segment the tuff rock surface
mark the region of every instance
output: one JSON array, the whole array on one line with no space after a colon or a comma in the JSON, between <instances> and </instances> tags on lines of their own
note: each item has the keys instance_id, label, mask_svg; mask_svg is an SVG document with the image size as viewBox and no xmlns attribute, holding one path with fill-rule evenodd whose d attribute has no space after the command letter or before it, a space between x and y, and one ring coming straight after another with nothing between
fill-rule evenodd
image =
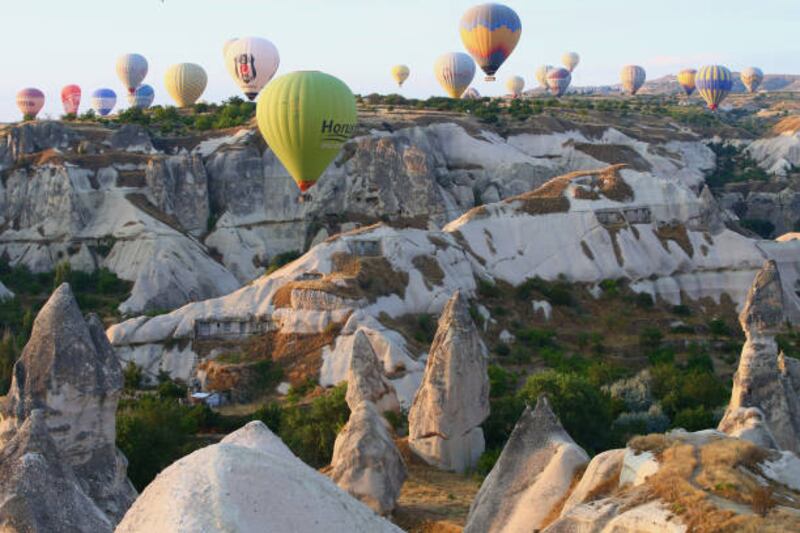
<instances>
[{"instance_id":1,"label":"tuff rock surface","mask_svg":"<svg viewBox=\"0 0 800 533\"><path fill-rule=\"evenodd\" d=\"M167 468L144 490L116 529L117 533L164 532L204 533L210 531L234 531L242 533L259 533L265 531L315 531L319 530L361 532L397 532L401 530L337 487L332 481L302 462L261 422L252 422L219 442L201 449L177 461Z\"/></svg>"},{"instance_id":2,"label":"tuff rock surface","mask_svg":"<svg viewBox=\"0 0 800 533\"><path fill-rule=\"evenodd\" d=\"M391 513L394 508L407 474L405 464L392 436L392 429L371 401L361 401L352 411L347 423L337 436L334 447L330 476L337 485L378 513L384 515Z\"/></svg>"},{"instance_id":3,"label":"tuff rock surface","mask_svg":"<svg viewBox=\"0 0 800 533\"><path fill-rule=\"evenodd\" d=\"M348 376L348 384L346 398L349 407L353 412L362 402L369 402L374 404L379 414L388 411L400 412L400 405L394 387L384 374L383 366L379 361L368 336L363 330L359 329L355 335Z\"/></svg>"},{"instance_id":4,"label":"tuff rock surface","mask_svg":"<svg viewBox=\"0 0 800 533\"><path fill-rule=\"evenodd\" d=\"M46 415L41 409L34 409L18 429L0 450L0 531L69 533L76 532L110 533L113 529L112 521L97 507L95 502L84 490L81 482L61 454L49 431L46 421Z\"/></svg>"},{"instance_id":5,"label":"tuff rock surface","mask_svg":"<svg viewBox=\"0 0 800 533\"><path fill-rule=\"evenodd\" d=\"M586 452L573 441L563 428L550 407L546 397L541 396L533 410L528 406L517 423L495 466L485 479L471 507L464 533L501 532L528 532L542 528L551 512L567 497L576 472L590 461Z\"/></svg>"},{"instance_id":6,"label":"tuff rock surface","mask_svg":"<svg viewBox=\"0 0 800 533\"><path fill-rule=\"evenodd\" d=\"M416 394L409 413L409 444L413 452L429 463L443 469L462 473L474 467L485 446L481 424L489 414L489 402L488 355L487 350L469 313L468 304L460 292L456 292L449 301L442 312L430 351L422 383Z\"/></svg>"},{"instance_id":7,"label":"tuff rock surface","mask_svg":"<svg viewBox=\"0 0 800 533\"><path fill-rule=\"evenodd\" d=\"M114 524L118 521L136 497L136 492L126 476L127 461L116 447L116 411L123 384L122 370L98 318L92 314L87 321L82 316L68 284L62 284L51 296L35 319L30 339L14 367L11 387L8 395L0 400L0 445L10 443L34 410L41 410L44 424L59 456L74 473L89 496Z\"/></svg>"},{"instance_id":8,"label":"tuff rock surface","mask_svg":"<svg viewBox=\"0 0 800 533\"><path fill-rule=\"evenodd\" d=\"M739 364L734 380L731 400L719 427L720 431L731 433L741 433L746 430L747 418L743 416L743 409L758 408L764 416L763 423L779 447L796 453L800 452L800 362L787 358L779 350L775 336L781 329L786 319L784 308L784 291L781 281L781 276L775 261L767 261L756 276L748 294L747 300L739 318L746 337Z\"/></svg>"}]
</instances>

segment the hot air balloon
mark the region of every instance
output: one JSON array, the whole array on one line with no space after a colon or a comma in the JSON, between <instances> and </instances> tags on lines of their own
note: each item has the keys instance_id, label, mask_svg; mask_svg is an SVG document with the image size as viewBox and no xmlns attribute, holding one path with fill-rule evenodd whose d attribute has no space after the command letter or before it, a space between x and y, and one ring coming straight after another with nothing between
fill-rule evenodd
<instances>
[{"instance_id":1,"label":"hot air balloon","mask_svg":"<svg viewBox=\"0 0 800 533\"><path fill-rule=\"evenodd\" d=\"M232 39L227 39L223 45L223 57L226 57L229 46L238 40L238 38L230 38Z\"/></svg>"},{"instance_id":2,"label":"hot air balloon","mask_svg":"<svg viewBox=\"0 0 800 533\"><path fill-rule=\"evenodd\" d=\"M494 75L501 66L514 50L521 36L521 22L517 14L509 7L499 4L489 3L473 7L464 14L460 22L460 34L464 46L487 76L485 81L495 81Z\"/></svg>"},{"instance_id":3,"label":"hot air balloon","mask_svg":"<svg viewBox=\"0 0 800 533\"><path fill-rule=\"evenodd\" d=\"M34 88L26 88L19 91L16 96L16 103L25 120L34 119L44 106L45 100L45 95L41 90Z\"/></svg>"},{"instance_id":4,"label":"hot air balloon","mask_svg":"<svg viewBox=\"0 0 800 533\"><path fill-rule=\"evenodd\" d=\"M677 77L677 81L680 86L688 97L694 92L696 86L695 81L697 71L694 69L683 69L678 73Z\"/></svg>"},{"instance_id":5,"label":"hot air balloon","mask_svg":"<svg viewBox=\"0 0 800 533\"><path fill-rule=\"evenodd\" d=\"M646 80L646 72L641 66L633 65L627 65L623 67L620 75L623 89L631 95L635 95L644 84Z\"/></svg>"},{"instance_id":6,"label":"hot air balloon","mask_svg":"<svg viewBox=\"0 0 800 533\"><path fill-rule=\"evenodd\" d=\"M407 80L410 74L410 69L405 65L395 65L392 69L391 74L398 86L402 87L403 83Z\"/></svg>"},{"instance_id":7,"label":"hot air balloon","mask_svg":"<svg viewBox=\"0 0 800 533\"><path fill-rule=\"evenodd\" d=\"M238 39L224 47L225 59L226 66L230 74L250 101L254 100L262 89L274 76L279 66L280 60L278 50L272 42L266 39L257 37L246 37Z\"/></svg>"},{"instance_id":8,"label":"hot air balloon","mask_svg":"<svg viewBox=\"0 0 800 533\"><path fill-rule=\"evenodd\" d=\"M506 87L512 97L517 98L521 95L525 85L524 79L519 76L513 76L506 81Z\"/></svg>"},{"instance_id":9,"label":"hot air balloon","mask_svg":"<svg viewBox=\"0 0 800 533\"><path fill-rule=\"evenodd\" d=\"M749 93L754 93L758 88L762 82L764 76L762 71L756 67L747 67L740 74L741 80Z\"/></svg>"},{"instance_id":10,"label":"hot air balloon","mask_svg":"<svg viewBox=\"0 0 800 533\"><path fill-rule=\"evenodd\" d=\"M72 115L77 115L81 99L82 92L78 85L71 84L62 88L61 95L61 99L65 114Z\"/></svg>"},{"instance_id":11,"label":"hot air balloon","mask_svg":"<svg viewBox=\"0 0 800 533\"><path fill-rule=\"evenodd\" d=\"M580 61L580 56L575 52L567 52L563 54L561 60L563 65L572 73L579 63Z\"/></svg>"},{"instance_id":12,"label":"hot air balloon","mask_svg":"<svg viewBox=\"0 0 800 533\"><path fill-rule=\"evenodd\" d=\"M117 97L116 93L112 90L107 88L101 88L94 91L91 96L93 109L101 116L108 116L116 105Z\"/></svg>"},{"instance_id":13,"label":"hot air balloon","mask_svg":"<svg viewBox=\"0 0 800 533\"><path fill-rule=\"evenodd\" d=\"M208 79L205 71L201 66L191 63L182 63L170 66L165 73L165 86L167 91L179 107L183 107L194 104L200 98L206 87Z\"/></svg>"},{"instance_id":14,"label":"hot air balloon","mask_svg":"<svg viewBox=\"0 0 800 533\"><path fill-rule=\"evenodd\" d=\"M701 67L698 72L695 79L697 91L706 102L711 110L716 110L731 90L733 85L733 78L731 72L726 67L717 65Z\"/></svg>"},{"instance_id":15,"label":"hot air balloon","mask_svg":"<svg viewBox=\"0 0 800 533\"><path fill-rule=\"evenodd\" d=\"M547 89L547 73L554 68L552 65L542 65L537 68L535 72L535 76L541 87Z\"/></svg>"},{"instance_id":16,"label":"hot air balloon","mask_svg":"<svg viewBox=\"0 0 800 533\"><path fill-rule=\"evenodd\" d=\"M471 87L466 90L462 96L462 99L469 100L477 100L481 98L481 96L478 90L473 87Z\"/></svg>"},{"instance_id":17,"label":"hot air balloon","mask_svg":"<svg viewBox=\"0 0 800 533\"><path fill-rule=\"evenodd\" d=\"M116 64L116 68L118 76L127 90L129 94L134 94L136 89L146 77L148 70L148 63L145 57L139 54L132 53L123 55L119 57Z\"/></svg>"},{"instance_id":18,"label":"hot air balloon","mask_svg":"<svg viewBox=\"0 0 800 533\"><path fill-rule=\"evenodd\" d=\"M560 97L565 93L571 82L571 74L566 68L554 68L547 72L547 84L549 92L556 97Z\"/></svg>"},{"instance_id":19,"label":"hot air balloon","mask_svg":"<svg viewBox=\"0 0 800 533\"><path fill-rule=\"evenodd\" d=\"M466 54L458 52L444 54L437 59L434 69L437 80L451 98L459 98L470 85L475 75L475 64L471 58Z\"/></svg>"},{"instance_id":20,"label":"hot air balloon","mask_svg":"<svg viewBox=\"0 0 800 533\"><path fill-rule=\"evenodd\" d=\"M154 90L150 85L144 84L137 88L133 95L128 95L128 103L132 108L145 109L149 108L152 104L155 96Z\"/></svg>"},{"instance_id":21,"label":"hot air balloon","mask_svg":"<svg viewBox=\"0 0 800 533\"><path fill-rule=\"evenodd\" d=\"M315 71L301 71L284 75L274 80L261 94L257 103L256 115L258 126L265 140L297 184L301 191L305 192L316 183L320 176L339 153L343 145L354 133L357 123L357 113L354 95L345 83L330 75Z\"/></svg>"}]
</instances>

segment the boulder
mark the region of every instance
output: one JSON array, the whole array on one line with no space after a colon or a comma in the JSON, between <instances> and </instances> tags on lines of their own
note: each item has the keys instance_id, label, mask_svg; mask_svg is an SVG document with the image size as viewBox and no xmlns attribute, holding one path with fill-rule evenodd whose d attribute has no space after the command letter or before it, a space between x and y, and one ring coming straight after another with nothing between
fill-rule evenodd
<instances>
[{"instance_id":1,"label":"boulder","mask_svg":"<svg viewBox=\"0 0 800 533\"><path fill-rule=\"evenodd\" d=\"M368 336L363 330L359 329L355 335L350 363L346 400L350 409L355 410L362 402L372 402L380 413L388 411L400 412L400 405L394 387L384 375L382 363L378 359Z\"/></svg>"},{"instance_id":2,"label":"boulder","mask_svg":"<svg viewBox=\"0 0 800 533\"><path fill-rule=\"evenodd\" d=\"M179 460L168 467L144 490L116 529L117 533L163 532L202 533L210 531L234 531L241 533L296 531L401 532L398 528L336 486L332 481L302 462L261 422L252 422L219 442L201 449Z\"/></svg>"},{"instance_id":3,"label":"boulder","mask_svg":"<svg viewBox=\"0 0 800 533\"><path fill-rule=\"evenodd\" d=\"M733 437L744 439L749 441L761 447L771 449L777 449L778 445L767 424L765 415L758 407L740 407L734 411L730 411L720 425L719 430Z\"/></svg>"},{"instance_id":4,"label":"boulder","mask_svg":"<svg viewBox=\"0 0 800 533\"><path fill-rule=\"evenodd\" d=\"M561 512L563 518L570 510L580 504L595 500L607 495L619 486L621 472L626 449L615 449L598 454L592 459L581 478L577 486L573 489L565 503Z\"/></svg>"},{"instance_id":5,"label":"boulder","mask_svg":"<svg viewBox=\"0 0 800 533\"><path fill-rule=\"evenodd\" d=\"M76 532L109 533L114 530L112 524L107 517L84 491L81 482L61 456L57 445L50 436L44 410L34 409L0 451L0 531L69 533Z\"/></svg>"},{"instance_id":6,"label":"boulder","mask_svg":"<svg viewBox=\"0 0 800 533\"><path fill-rule=\"evenodd\" d=\"M0 444L10 440L36 408L43 411L46 425L60 455L69 465L86 488L88 494L109 517L112 522L118 521L136 497L136 492L126 476L127 462L116 447L116 411L123 384L122 369L104 332L102 324L96 316L90 316L88 321L83 318L68 284L62 284L52 295L36 317L30 339L14 368L10 391L0 404Z\"/></svg>"},{"instance_id":7,"label":"boulder","mask_svg":"<svg viewBox=\"0 0 800 533\"><path fill-rule=\"evenodd\" d=\"M474 467L485 446L481 424L489 414L489 382L487 370L488 361L487 350L471 317L466 301L457 290L443 310L428 358L422 384L416 394L409 413L409 444L412 450L425 461L442 469L464 472Z\"/></svg>"},{"instance_id":8,"label":"boulder","mask_svg":"<svg viewBox=\"0 0 800 533\"><path fill-rule=\"evenodd\" d=\"M347 423L336 438L333 455L331 477L340 487L380 514L385 515L391 513L399 496L402 485L406 478L406 466L392 436L391 428L378 411L372 402L364 401L354 408Z\"/></svg>"},{"instance_id":9,"label":"boulder","mask_svg":"<svg viewBox=\"0 0 800 533\"><path fill-rule=\"evenodd\" d=\"M800 453L800 381L794 361L787 361L776 342L775 336L781 329L785 321L784 304L784 293L781 282L781 277L775 262L771 260L765 263L762 269L756 276L739 319L746 336L746 342L743 348L738 369L734 377L731 400L724 416L719 425L719 431L735 433L743 431L742 424L743 409L758 408L765 417L763 422L779 448Z\"/></svg>"},{"instance_id":10,"label":"boulder","mask_svg":"<svg viewBox=\"0 0 800 533\"><path fill-rule=\"evenodd\" d=\"M558 517L559 506L565 501L576 474L590 461L586 452L574 442L564 429L550 407L546 397L542 396L538 400L535 410L527 408L516 425L496 464L484 481L471 507L464 532L469 533L500 532L508 533L521 532L527 533L545 527L549 519Z\"/></svg>"}]
</instances>

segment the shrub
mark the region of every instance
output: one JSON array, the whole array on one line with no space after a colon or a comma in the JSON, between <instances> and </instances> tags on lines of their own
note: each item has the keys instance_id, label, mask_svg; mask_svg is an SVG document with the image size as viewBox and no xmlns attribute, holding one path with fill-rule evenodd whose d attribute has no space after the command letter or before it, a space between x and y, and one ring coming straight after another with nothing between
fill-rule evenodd
<instances>
[{"instance_id":1,"label":"shrub","mask_svg":"<svg viewBox=\"0 0 800 533\"><path fill-rule=\"evenodd\" d=\"M129 360L123 371L124 385L124 389L127 391L133 391L138 389L142 386L143 374L142 369L132 361Z\"/></svg>"},{"instance_id":2,"label":"shrub","mask_svg":"<svg viewBox=\"0 0 800 533\"><path fill-rule=\"evenodd\" d=\"M716 426L716 421L713 412L701 405L695 407L683 409L676 414L673 421L673 427L677 427L685 429L688 431L696 431L710 428Z\"/></svg>"},{"instance_id":3,"label":"shrub","mask_svg":"<svg viewBox=\"0 0 800 533\"><path fill-rule=\"evenodd\" d=\"M490 397L495 398L505 396L514 392L516 381L516 375L497 365L490 365L488 368L488 375L490 383Z\"/></svg>"},{"instance_id":4,"label":"shrub","mask_svg":"<svg viewBox=\"0 0 800 533\"><path fill-rule=\"evenodd\" d=\"M302 255L299 251L294 250L277 254L271 258L266 270L265 274L269 275L284 266L296 260Z\"/></svg>"},{"instance_id":5,"label":"shrub","mask_svg":"<svg viewBox=\"0 0 800 533\"><path fill-rule=\"evenodd\" d=\"M479 476L484 477L488 475L491 471L502 453L502 449L495 449L487 449L480 457L476 466L476 472Z\"/></svg>"},{"instance_id":6,"label":"shrub","mask_svg":"<svg viewBox=\"0 0 800 533\"><path fill-rule=\"evenodd\" d=\"M559 418L567 431L579 444L591 454L607 449L614 444L608 430L613 422L611 397L599 387L589 382L586 378L573 373L562 373L552 370L530 376L520 392L520 397L533 405L541 394L547 395L555 413Z\"/></svg>"},{"instance_id":7,"label":"shrub","mask_svg":"<svg viewBox=\"0 0 800 533\"><path fill-rule=\"evenodd\" d=\"M319 468L329 464L332 456L334 443L336 436L348 420L350 411L345 401L346 384L342 384L313 399L309 405L293 405L286 409L283 414L280 427L280 435L293 452L305 462L315 468Z\"/></svg>"}]
</instances>

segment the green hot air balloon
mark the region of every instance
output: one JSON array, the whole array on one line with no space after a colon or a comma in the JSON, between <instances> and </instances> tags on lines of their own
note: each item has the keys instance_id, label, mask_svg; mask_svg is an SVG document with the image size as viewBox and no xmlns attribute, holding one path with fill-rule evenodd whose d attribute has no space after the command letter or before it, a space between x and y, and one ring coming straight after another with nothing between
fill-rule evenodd
<instances>
[{"instance_id":1,"label":"green hot air balloon","mask_svg":"<svg viewBox=\"0 0 800 533\"><path fill-rule=\"evenodd\" d=\"M296 182L301 191L305 192L316 183L322 173L337 156L345 142L350 139L357 125L357 113L354 95L345 83L333 76L317 71L301 71L287 74L274 80L263 90L258 99L256 115L258 126L265 140Z\"/></svg>"}]
</instances>

